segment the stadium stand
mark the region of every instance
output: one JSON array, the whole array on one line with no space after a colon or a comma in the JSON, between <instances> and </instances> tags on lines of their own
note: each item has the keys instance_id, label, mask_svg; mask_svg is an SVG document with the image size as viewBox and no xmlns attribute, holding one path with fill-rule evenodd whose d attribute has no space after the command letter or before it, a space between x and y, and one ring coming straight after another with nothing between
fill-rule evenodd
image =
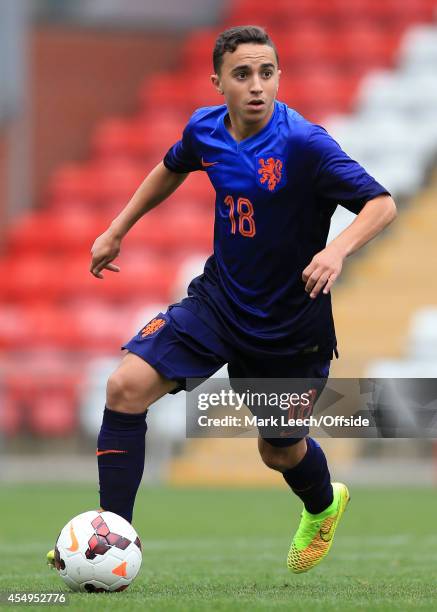
<instances>
[{"instance_id":1,"label":"stadium stand","mask_svg":"<svg viewBox=\"0 0 437 612\"><path fill-rule=\"evenodd\" d=\"M136 314L149 303L168 303L174 298L176 281L186 258L205 256L212 250L213 205L211 188L203 173L197 173L165 204L154 211L131 232L120 256L121 275L107 274L103 284L88 274L90 245L116 212L124 205L146 173L180 135L183 126L194 107L221 102L204 75L211 71L209 55L218 29L204 29L189 36L182 51L179 72L159 74L143 83L139 89L137 113L131 117L107 117L97 125L90 139L90 158L80 163L69 163L58 168L47 186L44 208L19 218L7 233L6 254L1 259L0 347L12 357L11 363L19 363L24 350L48 349L64 367L57 389L47 389L41 381L36 392L19 392L9 374L3 376L7 402L1 416L1 429L12 435L30 427L37 435L66 435L77 427L79 402L67 375L72 354L86 368L88 361L115 352L121 341L129 337ZM300 2L276 1L267 7L262 0L233 1L223 26L252 22L267 26L279 46L283 75L280 98L313 120L322 122L334 133L347 151L361 160L400 199L410 198L424 182L435 155L437 83L434 66L437 55L437 32L431 22L435 14L436 0L412 0L408 2L370 0L348 1L304 0ZM369 321L361 311L348 312L348 302L364 300L363 293L347 293L358 290L351 265L345 283L335 291L335 304L344 350L348 355L348 368L336 372L360 373L372 354L365 347L379 347L375 341L382 326L391 339L382 343L399 356L403 347L398 332L406 328L411 309L390 317L378 307L379 319ZM393 273L395 259L421 247L421 228L409 247L398 238L378 244L374 257L356 260L368 295L373 281L380 291L386 271ZM369 341L361 333L362 355L357 355L351 331L361 319L375 332ZM432 211L430 204L424 204L411 222L419 227ZM345 214L334 219L331 237L351 219ZM400 229L409 223L410 208L397 224ZM59 411L41 408L44 402L62 407ZM422 294L410 306L421 307L426 297ZM413 268L405 258L401 265L404 272ZM435 294L429 291L429 304L435 303ZM405 241L411 228L400 230Z\"/></svg>"},{"instance_id":2,"label":"stadium stand","mask_svg":"<svg viewBox=\"0 0 437 612\"><path fill-rule=\"evenodd\" d=\"M419 309L413 315L410 326L410 333L408 341L408 354L413 358L417 360L425 359L437 362L437 306L431 306Z\"/></svg>"},{"instance_id":3,"label":"stadium stand","mask_svg":"<svg viewBox=\"0 0 437 612\"><path fill-rule=\"evenodd\" d=\"M437 378L437 306L428 306L415 311L410 318L408 334L403 358L391 359L384 358L370 361L365 372L370 377L393 378Z\"/></svg>"},{"instance_id":4,"label":"stadium stand","mask_svg":"<svg viewBox=\"0 0 437 612\"><path fill-rule=\"evenodd\" d=\"M341 339L340 352L346 354L347 358L334 363L333 374L342 377L361 375L385 376L380 366L376 375L373 363L376 354L391 361L390 376L393 372L394 359L400 362L405 359L429 363L420 376L427 377L426 372L435 371L437 360L435 354L435 309L437 302L437 289L432 280L435 267L435 257L432 252L437 216L435 205L437 190L437 175L435 171L428 187L418 193L400 213L396 225L392 228L389 239L379 241L372 245L365 257L354 259L348 267L344 281L334 292L337 331ZM349 306L354 303L353 313ZM406 372L404 366L400 372Z\"/></svg>"}]
</instances>

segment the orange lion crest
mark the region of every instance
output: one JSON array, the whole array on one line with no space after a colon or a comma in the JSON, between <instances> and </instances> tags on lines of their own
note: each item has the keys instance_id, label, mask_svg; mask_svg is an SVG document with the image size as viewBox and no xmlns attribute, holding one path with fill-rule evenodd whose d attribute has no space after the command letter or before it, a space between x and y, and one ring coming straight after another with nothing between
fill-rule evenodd
<instances>
[{"instance_id":1,"label":"orange lion crest","mask_svg":"<svg viewBox=\"0 0 437 612\"><path fill-rule=\"evenodd\" d=\"M162 327L166 322L164 319L160 318L155 318L146 325L143 329L140 335L144 338L147 336L152 334Z\"/></svg>"},{"instance_id":2,"label":"orange lion crest","mask_svg":"<svg viewBox=\"0 0 437 612\"><path fill-rule=\"evenodd\" d=\"M269 191L274 191L278 183L281 181L282 177L283 162L279 159L276 159L272 157L269 157L266 162L263 158L259 158L259 165L258 174L261 175L259 181L260 179L261 184L266 185Z\"/></svg>"}]
</instances>

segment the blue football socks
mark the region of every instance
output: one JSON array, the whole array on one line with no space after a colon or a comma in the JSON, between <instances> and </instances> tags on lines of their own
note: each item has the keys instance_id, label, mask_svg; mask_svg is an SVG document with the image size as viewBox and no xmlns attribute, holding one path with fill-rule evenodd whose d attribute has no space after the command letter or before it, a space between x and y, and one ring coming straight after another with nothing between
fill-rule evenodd
<instances>
[{"instance_id":1,"label":"blue football socks","mask_svg":"<svg viewBox=\"0 0 437 612\"><path fill-rule=\"evenodd\" d=\"M130 522L132 522L133 508L136 495L144 471L145 453L145 435L147 430L146 413L136 414L130 414L113 411L105 407L101 429L98 438L97 454L100 490L100 504L103 509L120 515Z\"/></svg>"},{"instance_id":2,"label":"blue football socks","mask_svg":"<svg viewBox=\"0 0 437 612\"><path fill-rule=\"evenodd\" d=\"M333 502L333 491L331 483L329 470L324 452L319 445L313 438L306 437L307 451L304 457L295 467L283 472L284 479L294 492L303 502L306 510L313 514L318 514L327 508Z\"/></svg>"}]
</instances>

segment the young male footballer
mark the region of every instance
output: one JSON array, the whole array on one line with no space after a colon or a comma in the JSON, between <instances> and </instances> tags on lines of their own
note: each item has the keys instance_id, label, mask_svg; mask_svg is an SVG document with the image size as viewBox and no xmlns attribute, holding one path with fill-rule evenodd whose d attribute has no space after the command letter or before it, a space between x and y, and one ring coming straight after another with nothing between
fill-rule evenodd
<instances>
[{"instance_id":1,"label":"young male footballer","mask_svg":"<svg viewBox=\"0 0 437 612\"><path fill-rule=\"evenodd\" d=\"M122 240L134 224L146 213L172 194L194 170L206 172L216 192L214 242L214 252L206 262L204 272L189 284L187 297L160 313L123 347L128 351L108 381L106 403L97 447L101 507L132 520L134 501L143 473L145 454L146 414L148 407L165 394L183 389L188 378L208 378L227 362L230 378L317 378L326 382L336 343L329 291L341 272L344 259L381 232L396 216L396 205L386 189L373 179L358 163L349 158L323 128L311 123L276 98L280 80L277 50L262 27L244 26L229 29L218 36L214 50L212 83L226 104L196 109L185 128L182 137L149 174L124 209L92 246L91 274L102 280L102 270L120 271L112 262L119 255ZM312 437L259 437L257 444L262 460L270 468L281 473L286 483L304 504L301 521L291 543L287 563L293 573L305 572L319 563L329 551L337 527L350 497L346 485L332 482L323 450ZM354 222L326 246L331 217L338 203L357 214Z\"/></svg>"}]
</instances>

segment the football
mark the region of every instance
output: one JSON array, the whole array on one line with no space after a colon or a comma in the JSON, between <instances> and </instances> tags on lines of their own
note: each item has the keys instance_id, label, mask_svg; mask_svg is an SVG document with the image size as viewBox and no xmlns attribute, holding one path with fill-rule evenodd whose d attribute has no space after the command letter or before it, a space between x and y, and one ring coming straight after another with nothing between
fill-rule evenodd
<instances>
[{"instance_id":1,"label":"football","mask_svg":"<svg viewBox=\"0 0 437 612\"><path fill-rule=\"evenodd\" d=\"M61 531L55 545L55 567L63 580L73 591L95 592L116 591L121 591L127 588L137 575L142 561L141 543L138 535L130 523L120 516L112 512L92 510L82 513L71 519Z\"/></svg>"}]
</instances>

